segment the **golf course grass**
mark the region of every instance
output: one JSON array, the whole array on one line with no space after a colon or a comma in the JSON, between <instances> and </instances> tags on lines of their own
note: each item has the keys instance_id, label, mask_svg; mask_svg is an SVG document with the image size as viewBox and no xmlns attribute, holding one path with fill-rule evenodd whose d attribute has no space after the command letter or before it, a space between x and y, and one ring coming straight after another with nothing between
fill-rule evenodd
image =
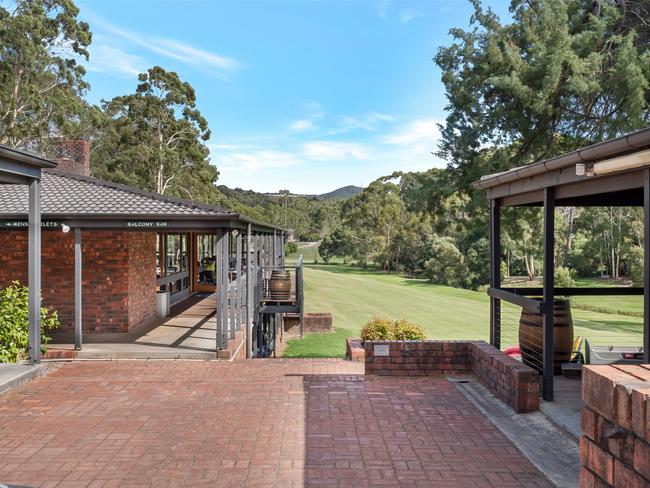
<instances>
[{"instance_id":1,"label":"golf course grass","mask_svg":"<svg viewBox=\"0 0 650 488\"><path fill-rule=\"evenodd\" d=\"M488 339L489 303L486 293L434 285L420 279L410 279L397 275L343 265L308 265L304 268L306 312L332 312L335 332L331 334L307 334L303 340L290 340L284 353L284 357L342 357L345 353L345 337L358 336L362 325L375 315L382 315L393 318L404 318L421 325L430 339ZM594 344L640 345L642 341L642 318L619 314L573 308L575 334L584 336ZM504 302L502 314L502 345L516 344L520 309ZM621 297L594 297L594 303L584 304L597 306L602 310L616 310L619 306L632 310L638 309L642 297L628 297L629 303L621 304Z\"/></svg>"}]
</instances>

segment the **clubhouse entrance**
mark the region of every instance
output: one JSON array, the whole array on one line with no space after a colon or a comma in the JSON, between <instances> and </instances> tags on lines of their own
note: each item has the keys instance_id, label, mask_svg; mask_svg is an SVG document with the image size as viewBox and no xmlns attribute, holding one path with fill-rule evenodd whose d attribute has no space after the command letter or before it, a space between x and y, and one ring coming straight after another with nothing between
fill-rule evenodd
<instances>
[{"instance_id":1,"label":"clubhouse entrance","mask_svg":"<svg viewBox=\"0 0 650 488\"><path fill-rule=\"evenodd\" d=\"M216 253L217 242L215 233L195 232L166 232L157 234L156 243L156 257L157 267L156 271L158 292L169 292L172 304L178 303L193 293L214 293L216 289L217 258ZM229 256L231 262L235 256Z\"/></svg>"}]
</instances>

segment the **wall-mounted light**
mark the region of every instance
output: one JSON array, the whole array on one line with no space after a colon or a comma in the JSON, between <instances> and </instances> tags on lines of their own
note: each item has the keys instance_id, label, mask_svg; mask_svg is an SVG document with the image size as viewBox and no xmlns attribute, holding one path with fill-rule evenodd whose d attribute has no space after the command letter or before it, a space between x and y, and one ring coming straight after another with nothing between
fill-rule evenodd
<instances>
[{"instance_id":1,"label":"wall-mounted light","mask_svg":"<svg viewBox=\"0 0 650 488\"><path fill-rule=\"evenodd\" d=\"M577 163L575 169L576 176L584 176L585 174L585 164L583 163Z\"/></svg>"},{"instance_id":2,"label":"wall-mounted light","mask_svg":"<svg viewBox=\"0 0 650 488\"><path fill-rule=\"evenodd\" d=\"M70 231L70 227L68 225L64 224L63 223L61 229L63 233L68 233Z\"/></svg>"},{"instance_id":3,"label":"wall-mounted light","mask_svg":"<svg viewBox=\"0 0 650 488\"><path fill-rule=\"evenodd\" d=\"M650 165L650 149L607 160L601 161L594 163L592 168L586 168L586 173L589 177L591 172L594 175L601 175L621 171L638 168Z\"/></svg>"}]
</instances>

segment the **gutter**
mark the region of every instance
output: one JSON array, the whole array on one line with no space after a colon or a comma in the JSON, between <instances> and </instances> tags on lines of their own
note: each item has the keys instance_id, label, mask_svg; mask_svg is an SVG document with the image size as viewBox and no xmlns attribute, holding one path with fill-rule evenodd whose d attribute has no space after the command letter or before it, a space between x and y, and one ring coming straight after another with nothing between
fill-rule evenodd
<instances>
[{"instance_id":1,"label":"gutter","mask_svg":"<svg viewBox=\"0 0 650 488\"><path fill-rule=\"evenodd\" d=\"M54 169L57 167L57 163L39 156L35 154L0 144L0 156L19 163L29 166L44 169Z\"/></svg>"},{"instance_id":2,"label":"gutter","mask_svg":"<svg viewBox=\"0 0 650 488\"><path fill-rule=\"evenodd\" d=\"M473 188L481 190L548 172L568 167L578 163L593 162L602 159L625 154L650 145L650 128L645 128L633 133L570 152L563 155L494 175L488 175L473 183Z\"/></svg>"}]
</instances>

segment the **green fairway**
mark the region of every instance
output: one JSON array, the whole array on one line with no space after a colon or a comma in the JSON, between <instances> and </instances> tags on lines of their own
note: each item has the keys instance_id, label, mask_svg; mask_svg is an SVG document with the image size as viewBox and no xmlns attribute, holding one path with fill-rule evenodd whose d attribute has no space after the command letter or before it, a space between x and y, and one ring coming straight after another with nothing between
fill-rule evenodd
<instances>
[{"instance_id":1,"label":"green fairway","mask_svg":"<svg viewBox=\"0 0 650 488\"><path fill-rule=\"evenodd\" d=\"M287 357L332 357L343 356L345 352L345 336L358 336L361 326L374 315L379 314L394 318L405 318L423 326L431 339L488 339L489 301L485 293L429 284L425 281L340 265L319 265L305 267L305 295L307 311L332 313L336 332L328 335L309 334L302 340L291 340L284 354ZM579 309L573 309L575 335L584 335L594 344L610 344L641 345L641 318ZM520 310L508 304L503 305L503 344L514 344L517 340L517 326Z\"/></svg>"},{"instance_id":2,"label":"green fairway","mask_svg":"<svg viewBox=\"0 0 650 488\"><path fill-rule=\"evenodd\" d=\"M313 264L315 259L319 258L318 249L318 242L301 242L297 243L298 248L298 252L290 254L286 256L286 264L294 264L297 260L300 255L303 255L304 263L309 264Z\"/></svg>"}]
</instances>

